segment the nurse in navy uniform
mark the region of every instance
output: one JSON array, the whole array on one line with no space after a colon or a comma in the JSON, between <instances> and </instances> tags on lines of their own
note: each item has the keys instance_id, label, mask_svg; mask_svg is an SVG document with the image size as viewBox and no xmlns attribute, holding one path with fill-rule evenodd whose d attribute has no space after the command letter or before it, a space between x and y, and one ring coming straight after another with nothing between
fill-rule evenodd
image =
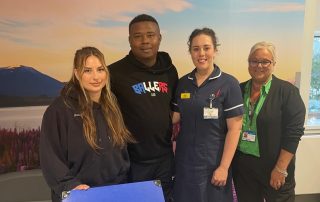
<instances>
[{"instance_id":1,"label":"nurse in navy uniform","mask_svg":"<svg viewBox=\"0 0 320 202\"><path fill-rule=\"evenodd\" d=\"M174 190L174 194L175 202L207 202L211 201L228 202L233 201L232 192L231 173L229 168L236 149L242 124L243 106L243 101L238 81L232 76L223 72L214 62L217 51L217 41L214 30L207 28L195 29L190 35L188 44L190 53L195 67L193 71L180 79L176 92L175 103L176 108L173 117L173 123L180 122L181 126L180 133L177 138L176 158L175 160L176 172Z\"/></svg>"}]
</instances>

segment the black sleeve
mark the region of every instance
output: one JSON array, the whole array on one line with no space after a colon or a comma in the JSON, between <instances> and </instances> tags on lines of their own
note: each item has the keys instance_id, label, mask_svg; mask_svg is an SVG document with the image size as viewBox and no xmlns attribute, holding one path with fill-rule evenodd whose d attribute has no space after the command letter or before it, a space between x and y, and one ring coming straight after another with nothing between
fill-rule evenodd
<instances>
[{"instance_id":1,"label":"black sleeve","mask_svg":"<svg viewBox=\"0 0 320 202\"><path fill-rule=\"evenodd\" d=\"M178 100L180 96L180 92L179 88L180 84L178 85L177 86L175 90L175 92L173 96L172 105L172 110L173 112L177 112L180 113L180 110L178 104ZM182 80L179 80L179 84L181 81Z\"/></svg>"},{"instance_id":2,"label":"black sleeve","mask_svg":"<svg viewBox=\"0 0 320 202\"><path fill-rule=\"evenodd\" d=\"M179 80L177 71L175 66L173 66L172 71L170 77L170 82L172 85L172 93L171 97L172 95L171 104L171 111L176 111L176 100L175 95L176 97L176 92L178 84L178 80Z\"/></svg>"},{"instance_id":3,"label":"black sleeve","mask_svg":"<svg viewBox=\"0 0 320 202\"><path fill-rule=\"evenodd\" d=\"M45 113L43 117L41 129L40 140L40 162L42 171L45 178L49 186L57 196L61 197L61 193L64 191L68 191L81 184L81 182L73 176L72 176L67 164L67 160L66 157L67 153L66 142L67 133L66 126L67 122L65 118L66 114L62 115L54 108L49 106Z\"/></svg>"},{"instance_id":4,"label":"black sleeve","mask_svg":"<svg viewBox=\"0 0 320 202\"><path fill-rule=\"evenodd\" d=\"M306 109L301 97L297 88L292 86L292 87L289 91L286 96L286 101L283 106L284 108L283 118L284 122L284 127L283 129L284 133L282 137L282 149L283 149L295 155L300 140L302 135L304 134L304 126Z\"/></svg>"}]
</instances>

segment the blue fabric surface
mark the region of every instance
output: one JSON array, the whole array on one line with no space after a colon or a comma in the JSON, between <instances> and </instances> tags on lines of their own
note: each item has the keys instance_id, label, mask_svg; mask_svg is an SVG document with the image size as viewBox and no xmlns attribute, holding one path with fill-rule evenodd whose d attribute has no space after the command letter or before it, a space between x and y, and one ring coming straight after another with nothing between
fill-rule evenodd
<instances>
[{"instance_id":1,"label":"blue fabric surface","mask_svg":"<svg viewBox=\"0 0 320 202\"><path fill-rule=\"evenodd\" d=\"M63 202L93 202L91 201L100 202L104 202L108 201L113 202L151 202L149 201L156 202L165 202L161 186L157 185L155 181L144 181L146 182L141 182L124 184L107 186L91 188L85 191L79 190L72 190L67 198L64 199Z\"/></svg>"}]
</instances>

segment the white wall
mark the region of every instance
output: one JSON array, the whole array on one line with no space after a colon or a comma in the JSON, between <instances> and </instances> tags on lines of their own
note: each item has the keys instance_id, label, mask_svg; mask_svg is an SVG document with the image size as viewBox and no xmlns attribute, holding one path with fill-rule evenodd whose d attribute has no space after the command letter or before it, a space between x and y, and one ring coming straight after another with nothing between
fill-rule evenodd
<instances>
[{"instance_id":1,"label":"white wall","mask_svg":"<svg viewBox=\"0 0 320 202\"><path fill-rule=\"evenodd\" d=\"M299 145L296 155L296 172L295 170L296 178L296 194L307 194L320 193L320 133L317 135L304 135Z\"/></svg>"}]
</instances>

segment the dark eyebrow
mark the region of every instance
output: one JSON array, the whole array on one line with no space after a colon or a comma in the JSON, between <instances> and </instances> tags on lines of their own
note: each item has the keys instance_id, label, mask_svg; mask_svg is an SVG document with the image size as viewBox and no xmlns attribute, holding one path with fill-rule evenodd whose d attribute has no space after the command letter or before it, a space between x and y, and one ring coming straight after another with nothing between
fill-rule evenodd
<instances>
[{"instance_id":1,"label":"dark eyebrow","mask_svg":"<svg viewBox=\"0 0 320 202\"><path fill-rule=\"evenodd\" d=\"M209 44L205 44L205 45L202 46L204 47L211 47L213 46ZM192 45L192 49L194 47L202 47L198 45L194 45L193 47Z\"/></svg>"}]
</instances>

